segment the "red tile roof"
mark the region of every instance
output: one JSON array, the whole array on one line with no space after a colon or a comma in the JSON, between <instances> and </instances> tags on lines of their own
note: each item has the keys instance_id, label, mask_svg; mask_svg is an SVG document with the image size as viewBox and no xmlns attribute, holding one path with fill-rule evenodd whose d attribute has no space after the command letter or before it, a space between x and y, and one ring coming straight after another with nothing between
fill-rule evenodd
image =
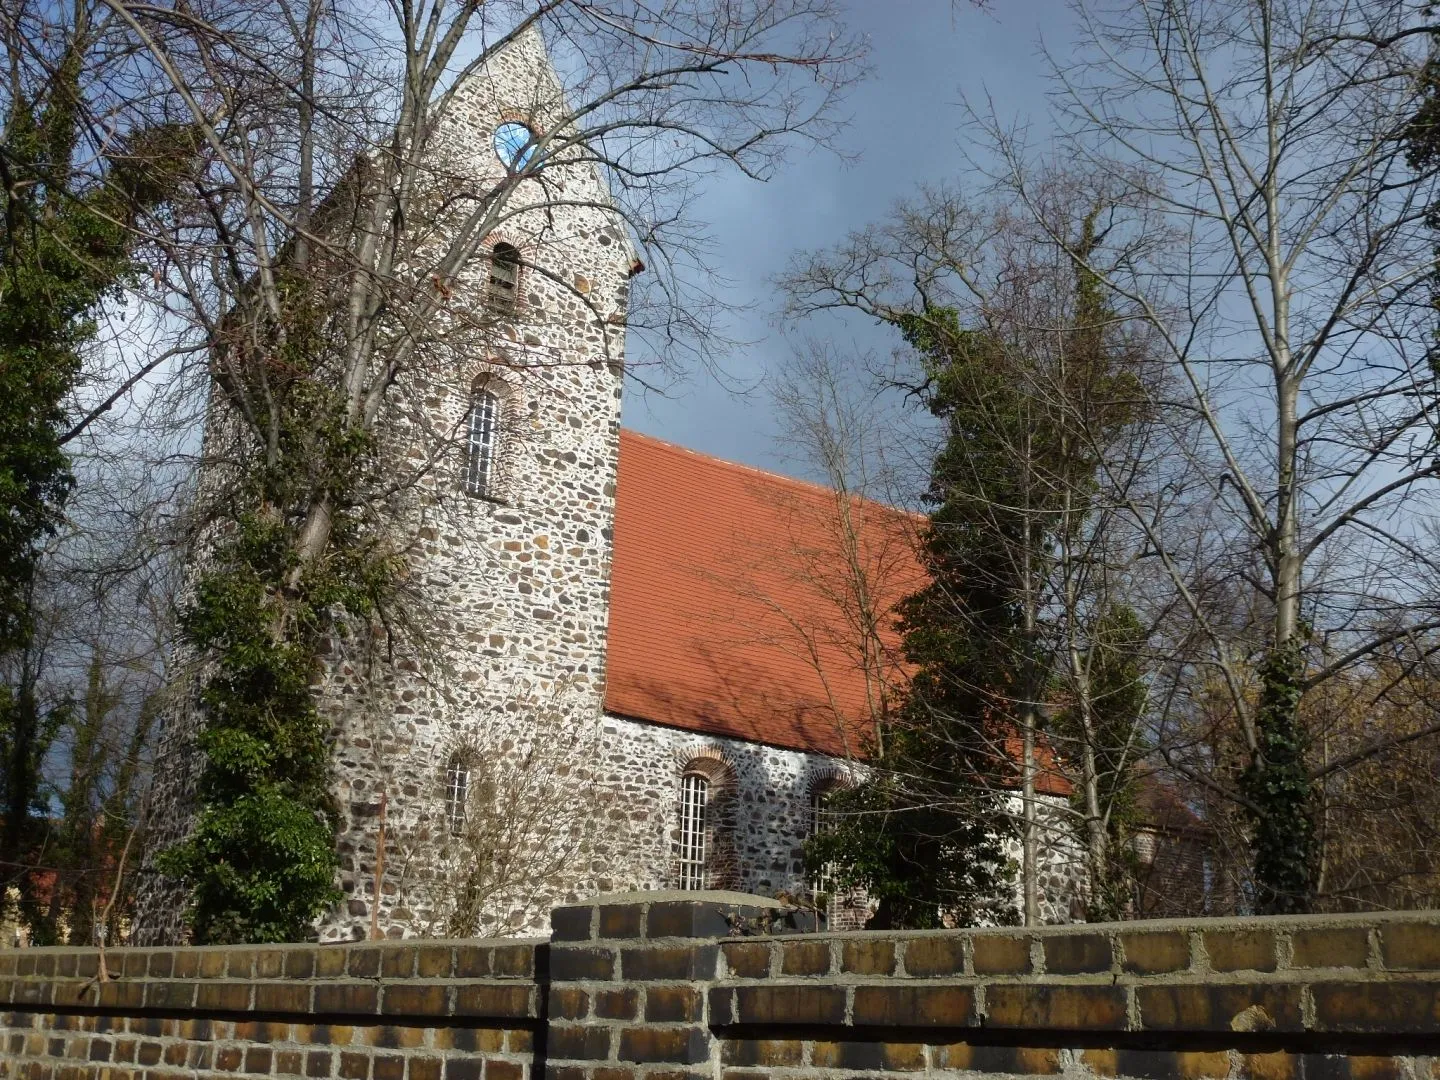
<instances>
[{"instance_id":1,"label":"red tile roof","mask_svg":"<svg viewBox=\"0 0 1440 1080\"><path fill-rule=\"evenodd\" d=\"M925 581L914 550L920 518L876 502L838 496L835 491L703 455L635 432L621 430L615 518L605 708L611 713L688 730L838 756L861 756L877 693L898 688L907 677L890 614L895 604ZM881 658L867 666L857 654L852 586L863 579L885 626ZM1037 788L1043 793L1066 795L1072 790L1050 747L1041 742ZM1011 738L1007 749L1018 762L1021 741Z\"/></svg>"},{"instance_id":2,"label":"red tile roof","mask_svg":"<svg viewBox=\"0 0 1440 1080\"><path fill-rule=\"evenodd\" d=\"M867 670L855 647L864 637L848 628L856 605L845 599L856 580L865 580L878 610L887 612L924 579L913 552L916 518L876 502L841 498L834 491L699 454L634 432L621 430L605 702L606 711L651 722L783 747L841 755L862 753L862 733L874 714L869 704L888 682L903 680L896 637L886 616L885 656ZM853 528L840 527L846 510Z\"/></svg>"}]
</instances>

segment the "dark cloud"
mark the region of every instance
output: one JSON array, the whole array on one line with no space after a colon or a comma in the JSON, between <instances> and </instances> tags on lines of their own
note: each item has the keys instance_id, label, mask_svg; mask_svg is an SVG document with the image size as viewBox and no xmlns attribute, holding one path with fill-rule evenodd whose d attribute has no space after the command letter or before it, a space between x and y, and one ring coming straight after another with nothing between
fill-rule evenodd
<instances>
[{"instance_id":1,"label":"dark cloud","mask_svg":"<svg viewBox=\"0 0 1440 1080\"><path fill-rule=\"evenodd\" d=\"M1042 33L1049 48L1063 47L1070 16L1061 0L996 0L986 12L941 0L851 0L850 23L871 40L872 74L850 96L845 107L852 120L840 137L840 149L852 164L825 152L798 151L783 170L763 185L731 175L715 179L698 210L711 224L716 243L715 264L728 282L728 301L746 309L731 321L730 336L753 344L735 350L724 364L724 379L697 372L663 397L630 385L624 407L625 425L708 453L779 471L795 471L776 444L777 425L761 382L766 369L790 348L773 320L775 301L770 280L796 251L826 245L883 214L894 201L912 193L919 184L954 180L966 166L962 96L978 102L988 95L1002 115L1044 122L1046 81L1038 44ZM884 331L861 320L834 317L792 328L846 345L853 337L872 349L889 350L894 340Z\"/></svg>"}]
</instances>

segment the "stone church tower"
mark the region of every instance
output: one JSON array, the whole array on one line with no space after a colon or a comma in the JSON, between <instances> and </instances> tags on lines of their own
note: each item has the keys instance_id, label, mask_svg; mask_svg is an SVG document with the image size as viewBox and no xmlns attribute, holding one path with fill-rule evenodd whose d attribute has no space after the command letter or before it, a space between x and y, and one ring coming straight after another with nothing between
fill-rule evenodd
<instances>
[{"instance_id":1,"label":"stone church tower","mask_svg":"<svg viewBox=\"0 0 1440 1080\"><path fill-rule=\"evenodd\" d=\"M435 335L444 344L419 357L393 386L377 430L404 482L391 504L391 532L407 553L404 599L410 631L369 648L336 642L320 706L330 720L345 901L321 926L322 937L514 930L535 925L555 899L558 865L589 856L598 821L588 779L574 755L596 739L600 723L628 282L638 265L606 186L592 164L563 157L511 191L500 222L459 277L453 308L483 332ZM481 193L500 183L562 112L564 95L538 32L518 37L458 87L432 143L436 176L454 176ZM153 851L184 833L193 810L195 717L187 710L166 723L157 759ZM161 941L178 934L181 897L149 884L142 886L136 940Z\"/></svg>"},{"instance_id":2,"label":"stone church tower","mask_svg":"<svg viewBox=\"0 0 1440 1080\"><path fill-rule=\"evenodd\" d=\"M575 861L593 858L600 830L579 751L597 739L601 716L627 292L635 258L605 184L590 163L548 165L511 195L505 218L461 277L457 293L488 310L497 324L487 351L429 356L393 395L386 424L406 458L435 461L397 511L397 528L410 532L410 593L426 645L412 654L388 658L336 657L325 709L334 720L334 766L343 820L340 845L345 903L321 929L326 939L367 934L367 920L390 934L497 932L539 927L550 903L576 893ZM533 133L545 133L564 96L537 32L520 37L459 88L436 146L447 171L497 182Z\"/></svg>"},{"instance_id":3,"label":"stone church tower","mask_svg":"<svg viewBox=\"0 0 1440 1080\"><path fill-rule=\"evenodd\" d=\"M636 258L603 181L591 164L549 165L513 193L503 222L462 276L458 292L487 309L497 323L488 351L430 356L394 393L386 422L405 458L435 461L397 511L397 527L410 533L410 591L426 647L395 658L336 657L325 708L334 719L334 767L343 819L340 846L345 903L321 928L324 939L361 936L373 921L383 934L491 933L541 927L548 906L585 886L574 864L594 858L601 833L583 749L596 743L601 717L627 293ZM447 170L496 182L533 132L543 133L563 94L537 32L519 38L459 88L437 143Z\"/></svg>"}]
</instances>

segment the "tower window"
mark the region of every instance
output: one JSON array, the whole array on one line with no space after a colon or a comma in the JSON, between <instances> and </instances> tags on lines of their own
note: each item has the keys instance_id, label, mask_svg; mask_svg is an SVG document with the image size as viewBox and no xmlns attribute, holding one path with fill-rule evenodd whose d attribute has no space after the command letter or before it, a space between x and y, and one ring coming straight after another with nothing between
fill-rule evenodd
<instances>
[{"instance_id":1,"label":"tower window","mask_svg":"<svg viewBox=\"0 0 1440 1080\"><path fill-rule=\"evenodd\" d=\"M523 171L530 163L535 153L535 136L531 129L521 122L510 121L501 124L495 129L493 140L495 152L503 165L511 172Z\"/></svg>"},{"instance_id":2,"label":"tower window","mask_svg":"<svg viewBox=\"0 0 1440 1080\"><path fill-rule=\"evenodd\" d=\"M469 791L470 770L468 765L459 754L452 757L447 767L445 791L446 819L450 834L455 837L463 834L466 817L466 809Z\"/></svg>"},{"instance_id":3,"label":"tower window","mask_svg":"<svg viewBox=\"0 0 1440 1080\"><path fill-rule=\"evenodd\" d=\"M466 449L466 462L464 489L468 495L481 498L490 496L495 468L501 411L501 400L491 389L479 388L474 392L467 422Z\"/></svg>"},{"instance_id":4,"label":"tower window","mask_svg":"<svg viewBox=\"0 0 1440 1080\"><path fill-rule=\"evenodd\" d=\"M491 251L488 297L489 304L494 310L504 313L511 313L515 310L520 262L520 251L511 244L502 241L496 243Z\"/></svg>"},{"instance_id":5,"label":"tower window","mask_svg":"<svg viewBox=\"0 0 1440 1080\"><path fill-rule=\"evenodd\" d=\"M686 890L705 889L706 867L706 808L709 791L709 782L705 776L688 771L682 778L680 806L679 810L680 854L679 863L680 875L679 888Z\"/></svg>"}]
</instances>

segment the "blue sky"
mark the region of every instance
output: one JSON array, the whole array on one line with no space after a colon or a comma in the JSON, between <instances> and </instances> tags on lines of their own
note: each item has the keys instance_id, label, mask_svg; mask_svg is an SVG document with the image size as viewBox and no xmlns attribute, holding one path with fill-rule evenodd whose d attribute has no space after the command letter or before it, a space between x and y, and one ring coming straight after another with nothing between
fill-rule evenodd
<instances>
[{"instance_id":1,"label":"blue sky","mask_svg":"<svg viewBox=\"0 0 1440 1080\"><path fill-rule=\"evenodd\" d=\"M660 396L630 384L624 404L624 425L717 456L789 473L798 471L776 441L777 427L762 380L767 369L788 354L791 345L773 320L775 300L770 280L796 251L835 243L849 230L879 218L895 200L912 194L919 184L952 180L965 167L962 99L989 94L1000 114L1045 129L1047 83L1040 41L1053 51L1065 47L1071 16L1062 0L994 0L986 12L949 0L848 0L850 25L869 39L871 76L851 92L843 111L852 118L837 143L853 164L823 152L797 152L769 182L759 183L729 174L714 178L697 209L715 236L717 265L728 282L726 300L744 310L732 319L730 336L753 344L733 352L724 365L728 381L755 388L741 395L700 371ZM890 333L859 320L828 317L787 329L830 340L843 347L856 340L872 350L887 351L894 342Z\"/></svg>"}]
</instances>

